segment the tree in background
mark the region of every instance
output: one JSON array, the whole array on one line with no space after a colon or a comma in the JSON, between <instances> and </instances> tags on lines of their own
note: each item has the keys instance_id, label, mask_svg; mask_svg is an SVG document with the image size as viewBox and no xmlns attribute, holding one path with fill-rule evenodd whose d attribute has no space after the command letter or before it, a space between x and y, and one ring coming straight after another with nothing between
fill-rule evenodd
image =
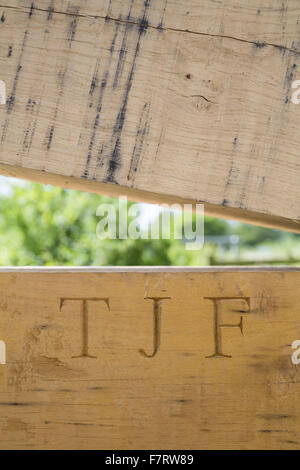
<instances>
[{"instance_id":1,"label":"tree in background","mask_svg":"<svg viewBox=\"0 0 300 470\"><path fill-rule=\"evenodd\" d=\"M100 219L96 215L96 210L100 203L111 203L118 207L118 200L102 196L45 185L30 183L20 185L12 184L10 194L0 195L0 265L78 265L170 265L171 261L168 254L170 240L99 240L96 234L96 226Z\"/></svg>"},{"instance_id":2,"label":"tree in background","mask_svg":"<svg viewBox=\"0 0 300 470\"><path fill-rule=\"evenodd\" d=\"M11 183L9 193L0 195L0 265L18 266L23 265L71 265L75 266L92 265L198 265L221 264L219 257L218 240L230 240L231 235L239 236L239 248L241 252L268 243L276 247L280 246L284 243L291 247L298 245L299 237L292 234L243 224L232 224L226 221L209 217L205 217L205 236L208 241L201 251L187 251L182 240L150 240L144 239L128 240L100 240L96 234L96 228L100 218L96 216L96 210L100 203L106 202L113 203L118 210L118 200L93 194L33 183L16 184ZM175 228L182 230L180 223L175 221Z\"/></svg>"}]
</instances>

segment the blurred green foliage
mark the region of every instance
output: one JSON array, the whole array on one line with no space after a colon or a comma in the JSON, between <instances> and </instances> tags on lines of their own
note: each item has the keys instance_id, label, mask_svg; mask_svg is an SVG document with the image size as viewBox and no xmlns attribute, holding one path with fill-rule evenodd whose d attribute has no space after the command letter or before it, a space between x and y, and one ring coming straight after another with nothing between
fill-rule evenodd
<instances>
[{"instance_id":1,"label":"blurred green foliage","mask_svg":"<svg viewBox=\"0 0 300 470\"><path fill-rule=\"evenodd\" d=\"M270 229L229 222L209 217L205 217L205 232L206 242L204 248L198 251L187 251L182 240L148 240L144 239L130 240L100 240L96 234L96 228L100 219L96 214L96 210L100 203L109 202L118 207L118 200L102 196L32 183L15 184L10 182L10 190L0 195L0 265L24 266L29 265L71 265L75 266L92 265L189 265L234 264L241 262L247 264L264 262L264 258L258 259L262 253L267 254L269 260L279 258L278 263L296 263L300 259L299 236Z\"/></svg>"}]
</instances>

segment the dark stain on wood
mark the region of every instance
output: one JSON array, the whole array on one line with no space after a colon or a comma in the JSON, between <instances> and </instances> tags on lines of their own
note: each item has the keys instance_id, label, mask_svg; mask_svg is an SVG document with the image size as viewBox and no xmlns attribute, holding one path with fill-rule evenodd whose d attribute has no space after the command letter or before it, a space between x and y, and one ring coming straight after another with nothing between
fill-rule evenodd
<instances>
[{"instance_id":1,"label":"dark stain on wood","mask_svg":"<svg viewBox=\"0 0 300 470\"><path fill-rule=\"evenodd\" d=\"M21 49L17 67L13 83L12 91L7 101L7 114L11 113L14 107L17 88L19 77L22 69L22 65L21 65L23 57L24 51L28 37L28 30L26 29L24 33ZM4 140L5 136L5 134L8 122L6 121L5 125L4 126L4 130L2 136L2 141Z\"/></svg>"},{"instance_id":2,"label":"dark stain on wood","mask_svg":"<svg viewBox=\"0 0 300 470\"><path fill-rule=\"evenodd\" d=\"M49 128L47 140L47 151L49 151L50 150L53 137L54 133L54 125L50 125L52 126Z\"/></svg>"},{"instance_id":3,"label":"dark stain on wood","mask_svg":"<svg viewBox=\"0 0 300 470\"><path fill-rule=\"evenodd\" d=\"M293 63L291 67L290 65L287 69L286 74L285 81L288 87L290 87L292 80L293 82L294 77L294 73L297 67L297 64L295 63Z\"/></svg>"},{"instance_id":4,"label":"dark stain on wood","mask_svg":"<svg viewBox=\"0 0 300 470\"><path fill-rule=\"evenodd\" d=\"M232 177L234 170L234 163L235 162L231 161L229 170L228 175L226 180L225 191L226 189L226 188L230 186L232 182Z\"/></svg>"},{"instance_id":5,"label":"dark stain on wood","mask_svg":"<svg viewBox=\"0 0 300 470\"><path fill-rule=\"evenodd\" d=\"M29 98L26 105L26 111L29 112L33 112L34 108L36 104L36 101L30 98Z\"/></svg>"},{"instance_id":6,"label":"dark stain on wood","mask_svg":"<svg viewBox=\"0 0 300 470\"><path fill-rule=\"evenodd\" d=\"M142 16L138 19L132 17L132 8L134 0L130 4L128 14L123 18L119 17L119 21L115 21L115 32L109 50L109 56L102 75L101 80L98 75L99 63L96 64L91 83L89 93L91 97L89 104L89 108L94 107L94 100L93 96L99 87L99 93L95 116L89 143L85 169L81 177L95 179L95 174L98 168L103 167L105 160L108 160L107 168L106 181L117 183L115 179L115 175L121 164L121 138L126 118L128 99L132 84L136 65L136 60L139 53L141 37L145 34L149 25L147 17L148 10L150 6L150 0L145 1ZM112 134L110 141L100 144L97 153L97 157L96 164L94 168L94 176L90 175L90 167L93 157L96 135L100 123L103 100L105 95L106 89L116 90L124 73L125 60L128 49L128 42L131 34L136 35L136 45L134 51L133 56L130 60L125 85L122 84L123 95L121 98L120 108L113 125ZM112 62L113 55L116 50L116 41L118 33L122 26L123 32L122 39L119 51L114 75L111 74ZM136 141L136 145L133 157L133 161L140 158L138 158L140 143ZM106 22L110 22L110 18L111 2L110 2L107 13ZM137 133L142 138L146 131ZM111 87L108 87L108 80L112 80Z\"/></svg>"},{"instance_id":7,"label":"dark stain on wood","mask_svg":"<svg viewBox=\"0 0 300 470\"><path fill-rule=\"evenodd\" d=\"M62 69L57 71L57 85L59 89L59 96L62 96L65 82L65 78L67 69L67 67L65 64Z\"/></svg>"},{"instance_id":8,"label":"dark stain on wood","mask_svg":"<svg viewBox=\"0 0 300 470\"><path fill-rule=\"evenodd\" d=\"M230 203L230 201L228 199L224 198L221 204L221 205L225 207L229 205Z\"/></svg>"},{"instance_id":9,"label":"dark stain on wood","mask_svg":"<svg viewBox=\"0 0 300 470\"><path fill-rule=\"evenodd\" d=\"M54 9L54 0L51 0L51 2L49 6L48 7L47 12L48 10L47 20L50 21L52 20Z\"/></svg>"},{"instance_id":10,"label":"dark stain on wood","mask_svg":"<svg viewBox=\"0 0 300 470\"><path fill-rule=\"evenodd\" d=\"M127 51L127 42L129 31L135 26L128 21L132 20L131 15L133 0L131 0L131 4L130 7L125 23L125 29L122 40L121 46L119 52L118 62L117 63L116 70L113 82L113 89L117 88L119 78L122 74L124 66L125 59Z\"/></svg>"},{"instance_id":11,"label":"dark stain on wood","mask_svg":"<svg viewBox=\"0 0 300 470\"><path fill-rule=\"evenodd\" d=\"M262 429L258 430L258 432L263 433L292 433L292 431L288 430L272 429Z\"/></svg>"},{"instance_id":12,"label":"dark stain on wood","mask_svg":"<svg viewBox=\"0 0 300 470\"><path fill-rule=\"evenodd\" d=\"M12 46L8 46L8 52L7 56L8 58L12 56L13 48Z\"/></svg>"},{"instance_id":13,"label":"dark stain on wood","mask_svg":"<svg viewBox=\"0 0 300 470\"><path fill-rule=\"evenodd\" d=\"M251 166L248 166L248 167L245 174L244 182L242 186L240 191L240 195L239 199L235 202L236 207L238 207L241 209L245 209L246 207L246 203L245 203L247 191L247 188L248 186L251 173Z\"/></svg>"},{"instance_id":14,"label":"dark stain on wood","mask_svg":"<svg viewBox=\"0 0 300 470\"><path fill-rule=\"evenodd\" d=\"M26 107L26 111L30 114L35 114L35 118L33 122L31 121L28 126L24 134L23 145L23 154L30 151L33 140L35 133L39 112L41 102L38 103L38 107L36 101L30 98L29 97Z\"/></svg>"},{"instance_id":15,"label":"dark stain on wood","mask_svg":"<svg viewBox=\"0 0 300 470\"><path fill-rule=\"evenodd\" d=\"M145 103L142 110L137 128L135 143L131 160L130 165L129 172L127 178L129 181L130 179L133 186L134 181L134 177L139 165L143 150L146 136L149 134L149 123L150 103Z\"/></svg>"},{"instance_id":16,"label":"dark stain on wood","mask_svg":"<svg viewBox=\"0 0 300 470\"><path fill-rule=\"evenodd\" d=\"M260 49L264 48L267 44L265 42L261 42L257 41L253 43L253 47L256 48Z\"/></svg>"},{"instance_id":17,"label":"dark stain on wood","mask_svg":"<svg viewBox=\"0 0 300 470\"><path fill-rule=\"evenodd\" d=\"M194 400L182 399L174 399L174 402L182 404L188 403L193 401Z\"/></svg>"},{"instance_id":18,"label":"dark stain on wood","mask_svg":"<svg viewBox=\"0 0 300 470\"><path fill-rule=\"evenodd\" d=\"M109 77L113 54L115 49L115 45L119 29L120 23L116 23L115 28L114 34L112 40L109 50L110 52L108 60L107 66L104 70L102 77L101 82L97 104L95 117L88 147L88 152L85 169L82 178L89 178L89 169L92 158L93 150L95 142L95 138L97 129L99 125L100 118L100 114L102 109L102 105L105 91ZM96 65L94 71L90 89L90 95L92 96L96 87L93 88L92 82L98 83L99 79L98 80L99 59L97 59ZM92 107L92 102L91 100L89 107Z\"/></svg>"},{"instance_id":19,"label":"dark stain on wood","mask_svg":"<svg viewBox=\"0 0 300 470\"><path fill-rule=\"evenodd\" d=\"M9 97L7 101L7 112L8 114L12 112L13 108L14 108L16 91L20 73L22 69L22 67L19 61L19 63L17 66L13 84L12 92Z\"/></svg>"},{"instance_id":20,"label":"dark stain on wood","mask_svg":"<svg viewBox=\"0 0 300 470\"><path fill-rule=\"evenodd\" d=\"M291 415L283 414L266 414L262 415L259 415L258 417L269 421L272 420L283 420L292 418L292 416Z\"/></svg>"},{"instance_id":21,"label":"dark stain on wood","mask_svg":"<svg viewBox=\"0 0 300 470\"><path fill-rule=\"evenodd\" d=\"M23 407L32 405L32 403L20 402L0 402L0 406L18 406Z\"/></svg>"},{"instance_id":22,"label":"dark stain on wood","mask_svg":"<svg viewBox=\"0 0 300 470\"><path fill-rule=\"evenodd\" d=\"M23 152L25 152L27 150L28 153L30 151L32 143L36 128L37 121L35 120L33 124L34 125L29 126L27 130L26 129L26 134L24 138L23 147Z\"/></svg>"},{"instance_id":23,"label":"dark stain on wood","mask_svg":"<svg viewBox=\"0 0 300 470\"><path fill-rule=\"evenodd\" d=\"M109 0L109 5L108 3L107 11L105 19L105 22L109 22L111 14L112 8L112 0Z\"/></svg>"},{"instance_id":24,"label":"dark stain on wood","mask_svg":"<svg viewBox=\"0 0 300 470\"><path fill-rule=\"evenodd\" d=\"M96 62L96 64L91 82L90 86L89 95L92 96L93 96L94 93L96 88L98 87L98 78L99 66L100 62L99 57ZM92 107L93 102L91 101L90 103L90 107Z\"/></svg>"},{"instance_id":25,"label":"dark stain on wood","mask_svg":"<svg viewBox=\"0 0 300 470\"><path fill-rule=\"evenodd\" d=\"M100 168L104 166L103 151L104 153L104 143L102 143L99 148L98 150L97 157L96 169ZM96 176L93 176L93 180L96 180Z\"/></svg>"},{"instance_id":26,"label":"dark stain on wood","mask_svg":"<svg viewBox=\"0 0 300 470\"><path fill-rule=\"evenodd\" d=\"M25 152L28 148L28 137L30 129L29 127L28 127L25 132L23 142L23 152Z\"/></svg>"},{"instance_id":27,"label":"dark stain on wood","mask_svg":"<svg viewBox=\"0 0 300 470\"><path fill-rule=\"evenodd\" d=\"M144 10L142 18L138 22L138 31L135 50L133 56L130 69L124 90L121 107L117 116L113 129L113 133L110 145L111 150L111 155L108 164L107 175L104 181L117 184L116 178L115 177L117 172L121 165L121 142L122 134L126 118L127 108L129 96L132 86L136 65L137 58L139 54L141 41L142 36L146 33L148 26L148 21L147 19L148 11L151 5L151 0L145 0L144 5Z\"/></svg>"},{"instance_id":28,"label":"dark stain on wood","mask_svg":"<svg viewBox=\"0 0 300 470\"><path fill-rule=\"evenodd\" d=\"M53 123L49 128L46 135L45 139L45 143L47 151L50 150L55 130L55 124L58 114L60 101L63 94L67 70L68 70L68 57L62 67L57 73L58 97L56 103L53 119ZM79 12L79 7L75 6L69 5L67 9L67 14L73 16L73 17L68 26L67 32L67 36L66 40L70 49L76 33L77 25L77 16ZM54 6L52 2L48 10L48 20L52 18L51 8ZM51 14L51 16L49 19L49 14Z\"/></svg>"},{"instance_id":29,"label":"dark stain on wood","mask_svg":"<svg viewBox=\"0 0 300 470\"><path fill-rule=\"evenodd\" d=\"M294 79L294 74L297 68L297 64L294 62L293 64L288 66L286 71L284 83L285 95L285 104L288 104L290 100L291 86Z\"/></svg>"},{"instance_id":30,"label":"dark stain on wood","mask_svg":"<svg viewBox=\"0 0 300 470\"><path fill-rule=\"evenodd\" d=\"M26 151L29 152L31 147L36 128L37 120L35 120L33 124L29 124L24 134L23 145L22 149L24 154Z\"/></svg>"},{"instance_id":31,"label":"dark stain on wood","mask_svg":"<svg viewBox=\"0 0 300 470\"><path fill-rule=\"evenodd\" d=\"M29 15L29 18L31 18L33 14L33 11L35 7L34 3L32 1L29 13L28 17Z\"/></svg>"},{"instance_id":32,"label":"dark stain on wood","mask_svg":"<svg viewBox=\"0 0 300 470\"><path fill-rule=\"evenodd\" d=\"M12 110L14 106L15 102L15 93L17 84L19 77L19 75L22 69L22 66L18 64L17 69L14 81L13 88L12 92L7 101L7 111L9 114Z\"/></svg>"},{"instance_id":33,"label":"dark stain on wood","mask_svg":"<svg viewBox=\"0 0 300 470\"><path fill-rule=\"evenodd\" d=\"M275 48L281 53L283 54L281 55L285 55L286 51L286 47L279 45L274 45Z\"/></svg>"},{"instance_id":34,"label":"dark stain on wood","mask_svg":"<svg viewBox=\"0 0 300 470\"><path fill-rule=\"evenodd\" d=\"M162 13L162 15L159 23L157 27L159 31L163 31L164 23L164 18L166 11L168 0L166 0L165 3ZM186 13L189 14L189 12Z\"/></svg>"},{"instance_id":35,"label":"dark stain on wood","mask_svg":"<svg viewBox=\"0 0 300 470\"><path fill-rule=\"evenodd\" d=\"M222 206L227 206L231 204L230 199L230 188L237 183L236 182L239 178L240 174L240 170L235 167L235 160L234 155L231 161L228 175L226 179L225 188L225 198L223 199ZM241 200L236 201L235 204L236 206L241 208L243 206L243 202L246 196L246 189L249 176L249 169L245 180L246 182L243 187L242 190ZM238 147L238 136L235 136L232 142L232 148L233 156L236 152Z\"/></svg>"},{"instance_id":36,"label":"dark stain on wood","mask_svg":"<svg viewBox=\"0 0 300 470\"><path fill-rule=\"evenodd\" d=\"M71 48L76 32L77 26L78 17L77 16L79 12L79 7L69 5L67 9L67 14L69 15L73 15L73 18L69 24L69 27L67 33L69 47Z\"/></svg>"}]
</instances>

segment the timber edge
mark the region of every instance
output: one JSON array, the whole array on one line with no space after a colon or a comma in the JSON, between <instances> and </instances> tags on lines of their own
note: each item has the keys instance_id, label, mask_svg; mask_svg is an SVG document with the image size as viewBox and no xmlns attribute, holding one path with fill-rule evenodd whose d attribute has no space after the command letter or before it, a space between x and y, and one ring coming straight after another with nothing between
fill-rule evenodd
<instances>
[{"instance_id":1,"label":"timber edge","mask_svg":"<svg viewBox=\"0 0 300 470\"><path fill-rule=\"evenodd\" d=\"M235 220L240 222L262 226L273 229L283 230L296 233L300 233L300 221L274 216L268 214L258 213L242 209L232 208L211 204L204 201L198 201L182 199L175 196L163 194L158 195L147 191L121 186L111 183L105 183L87 180L76 177L67 177L62 175L45 172L38 170L19 167L6 164L0 163L0 174L9 177L24 179L29 181L63 187L63 188L95 193L113 197L127 196L129 200L155 204L161 204L165 203L170 204L176 203L181 204L204 204L205 214L209 216Z\"/></svg>"}]
</instances>

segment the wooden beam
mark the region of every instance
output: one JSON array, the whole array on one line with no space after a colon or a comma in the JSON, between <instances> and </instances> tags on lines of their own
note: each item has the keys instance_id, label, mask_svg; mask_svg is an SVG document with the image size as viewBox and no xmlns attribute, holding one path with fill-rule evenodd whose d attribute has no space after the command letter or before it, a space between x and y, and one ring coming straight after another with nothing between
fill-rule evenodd
<instances>
[{"instance_id":1,"label":"wooden beam","mask_svg":"<svg viewBox=\"0 0 300 470\"><path fill-rule=\"evenodd\" d=\"M300 365L292 364L291 355L298 352L290 346L299 339L300 268L268 268L68 268L1 268L0 273L0 346L6 345L6 363L0 365L0 449L7 449L76 449L222 449L297 449L300 441Z\"/></svg>"},{"instance_id":2,"label":"wooden beam","mask_svg":"<svg viewBox=\"0 0 300 470\"><path fill-rule=\"evenodd\" d=\"M163 0L57 1L11 0L0 8L0 78L6 85L6 105L0 105L0 169L2 173L81 189L118 195L128 194L132 199L160 202L171 200L205 202L207 213L300 232L300 133L300 107L291 102L293 80L299 79L299 1L295 0L283 4L281 0L249 1L226 0L216 3L208 0L168 1Z\"/></svg>"}]
</instances>

